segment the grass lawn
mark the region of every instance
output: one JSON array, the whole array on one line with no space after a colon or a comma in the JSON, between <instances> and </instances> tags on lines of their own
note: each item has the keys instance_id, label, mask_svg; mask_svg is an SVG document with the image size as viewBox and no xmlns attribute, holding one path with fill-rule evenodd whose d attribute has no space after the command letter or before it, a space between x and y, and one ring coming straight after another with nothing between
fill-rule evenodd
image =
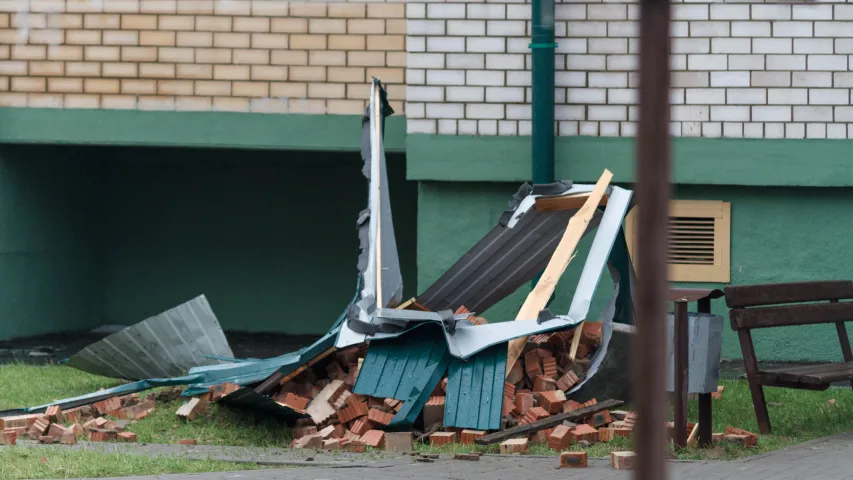
<instances>
[{"instance_id":1,"label":"grass lawn","mask_svg":"<svg viewBox=\"0 0 853 480\"><path fill-rule=\"evenodd\" d=\"M30 479L87 478L150 475L177 473L199 473L223 471L259 469L257 465L251 464L201 460L191 460L167 457L153 457L115 453L98 453L80 450L71 450L57 446L41 448L0 447L0 478L5 480Z\"/></svg>"},{"instance_id":2,"label":"grass lawn","mask_svg":"<svg viewBox=\"0 0 853 480\"><path fill-rule=\"evenodd\" d=\"M772 435L761 435L758 448L746 449L728 445L706 450L691 449L674 453L681 459L734 459L853 429L853 391L849 388L830 388L824 392L769 388L765 389L774 430ZM243 446L286 447L290 441L290 433L286 426L272 418L228 411L215 405L206 413L192 422L181 421L174 414L182 400L160 404L150 417L131 425L128 430L137 433L139 443L175 443L180 439L191 438L202 444ZM115 380L91 375L67 367L57 366L46 367L11 365L0 367L0 409L41 404L57 399L86 393L116 384ZM757 426L747 383L739 380L721 381L725 388L723 399L714 401L714 432L722 432L727 425L757 432ZM453 453L473 451L497 453L497 445L486 447L454 445L437 448L418 444L417 451L437 453ZM607 456L610 451L631 449L630 439L618 439L612 442L591 445L584 449L593 457ZM558 453L542 445L532 445L531 454L554 455ZM12 460L0 462L7 469L17 464L31 462L31 459ZM697 419L697 401L689 404L689 419ZM73 462L77 452L68 452L67 462ZM175 469L190 461L176 461ZM219 465L225 470L234 466Z\"/></svg>"}]
</instances>

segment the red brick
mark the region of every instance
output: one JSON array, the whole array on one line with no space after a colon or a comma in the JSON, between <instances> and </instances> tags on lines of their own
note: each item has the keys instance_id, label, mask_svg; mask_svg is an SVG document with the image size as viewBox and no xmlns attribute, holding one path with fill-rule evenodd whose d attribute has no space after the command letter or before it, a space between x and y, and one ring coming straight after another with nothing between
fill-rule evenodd
<instances>
[{"instance_id":1,"label":"red brick","mask_svg":"<svg viewBox=\"0 0 853 480\"><path fill-rule=\"evenodd\" d=\"M5 431L0 431L0 445L16 445L17 433L12 431L7 431L3 430Z\"/></svg>"},{"instance_id":2,"label":"red brick","mask_svg":"<svg viewBox=\"0 0 853 480\"><path fill-rule=\"evenodd\" d=\"M423 421L425 430L428 430L437 426L439 427L443 425L446 397L434 396L429 398L423 410Z\"/></svg>"},{"instance_id":3,"label":"red brick","mask_svg":"<svg viewBox=\"0 0 853 480\"><path fill-rule=\"evenodd\" d=\"M368 420L366 416L364 416L354 421L351 426L351 431L358 435L363 435L373 428L373 423Z\"/></svg>"},{"instance_id":4,"label":"red brick","mask_svg":"<svg viewBox=\"0 0 853 480\"><path fill-rule=\"evenodd\" d=\"M548 437L548 444L550 448L557 450L563 450L569 447L572 439L571 428L564 425L559 425L554 428L552 432Z\"/></svg>"},{"instance_id":5,"label":"red brick","mask_svg":"<svg viewBox=\"0 0 853 480\"><path fill-rule=\"evenodd\" d=\"M46 434L50 426L50 422L44 417L38 419L30 426L29 433L30 438L36 439L41 436Z\"/></svg>"},{"instance_id":6,"label":"red brick","mask_svg":"<svg viewBox=\"0 0 853 480\"><path fill-rule=\"evenodd\" d=\"M557 388L563 391L567 391L575 385L576 385L579 380L578 376L574 372L570 370L557 380Z\"/></svg>"},{"instance_id":7,"label":"red brick","mask_svg":"<svg viewBox=\"0 0 853 480\"><path fill-rule=\"evenodd\" d=\"M377 424L386 426L390 424L394 417L394 415L390 413L387 413L375 408L371 408L368 413L368 420L369 420Z\"/></svg>"},{"instance_id":8,"label":"red brick","mask_svg":"<svg viewBox=\"0 0 853 480\"><path fill-rule=\"evenodd\" d=\"M118 440L122 442L136 442L137 440L137 436L135 433L129 432L121 432L117 434Z\"/></svg>"},{"instance_id":9,"label":"red brick","mask_svg":"<svg viewBox=\"0 0 853 480\"><path fill-rule=\"evenodd\" d=\"M104 400L97 402L92 405L100 414L105 414L108 412L122 408L121 401L119 397L111 397Z\"/></svg>"},{"instance_id":10,"label":"red brick","mask_svg":"<svg viewBox=\"0 0 853 480\"><path fill-rule=\"evenodd\" d=\"M755 438L755 442L756 444L758 439L757 435L752 432L730 426L726 426L725 430L725 434L730 435L741 435L750 436Z\"/></svg>"},{"instance_id":11,"label":"red brick","mask_svg":"<svg viewBox=\"0 0 853 480\"><path fill-rule=\"evenodd\" d=\"M516 386L513 384L506 382L505 381L504 390L504 396L509 397L514 397L516 392Z\"/></svg>"},{"instance_id":12,"label":"red brick","mask_svg":"<svg viewBox=\"0 0 853 480\"><path fill-rule=\"evenodd\" d=\"M633 430L634 427L636 422L636 412L630 411L626 416L624 420L625 428L630 429L628 430Z\"/></svg>"},{"instance_id":13,"label":"red brick","mask_svg":"<svg viewBox=\"0 0 853 480\"><path fill-rule=\"evenodd\" d=\"M471 313L469 309L463 305L459 307L458 307L454 313L456 315L466 314L470 314Z\"/></svg>"},{"instance_id":14,"label":"red brick","mask_svg":"<svg viewBox=\"0 0 853 480\"><path fill-rule=\"evenodd\" d=\"M549 429L540 430L534 433L529 439L530 443L539 444L548 444L548 439L549 435L553 432L553 428Z\"/></svg>"},{"instance_id":15,"label":"red brick","mask_svg":"<svg viewBox=\"0 0 853 480\"><path fill-rule=\"evenodd\" d=\"M279 402L295 410L304 411L310 401L306 398L296 395L292 393L287 393L283 401Z\"/></svg>"},{"instance_id":16,"label":"red brick","mask_svg":"<svg viewBox=\"0 0 853 480\"><path fill-rule=\"evenodd\" d=\"M197 443L195 439L182 439L177 442L180 445L196 445Z\"/></svg>"},{"instance_id":17,"label":"red brick","mask_svg":"<svg viewBox=\"0 0 853 480\"><path fill-rule=\"evenodd\" d=\"M611 465L613 469L620 470L631 470L635 467L636 453L629 451L623 452L611 452Z\"/></svg>"},{"instance_id":18,"label":"red brick","mask_svg":"<svg viewBox=\"0 0 853 480\"><path fill-rule=\"evenodd\" d=\"M558 375L557 364L557 360L553 357L542 359L543 375L552 379L556 379Z\"/></svg>"},{"instance_id":19,"label":"red brick","mask_svg":"<svg viewBox=\"0 0 853 480\"><path fill-rule=\"evenodd\" d=\"M529 409L519 423L522 424L530 424L543 418L550 416L547 411L540 407L534 407Z\"/></svg>"},{"instance_id":20,"label":"red brick","mask_svg":"<svg viewBox=\"0 0 853 480\"><path fill-rule=\"evenodd\" d=\"M359 453L363 453L366 451L366 447L365 443L359 440L354 440L349 443L348 447L351 452Z\"/></svg>"},{"instance_id":21,"label":"red brick","mask_svg":"<svg viewBox=\"0 0 853 480\"><path fill-rule=\"evenodd\" d=\"M604 411L598 412L592 415L589 419L587 423L591 426L597 428L612 423L613 421L609 411L605 410Z\"/></svg>"},{"instance_id":22,"label":"red brick","mask_svg":"<svg viewBox=\"0 0 853 480\"><path fill-rule=\"evenodd\" d=\"M411 432L385 432L384 444L384 448L386 451L405 452L409 452L413 450L413 440Z\"/></svg>"},{"instance_id":23,"label":"red brick","mask_svg":"<svg viewBox=\"0 0 853 480\"><path fill-rule=\"evenodd\" d=\"M537 350L531 350L525 354L524 358L525 362L525 371L528 377L532 379L542 374L541 360L538 354Z\"/></svg>"},{"instance_id":24,"label":"red brick","mask_svg":"<svg viewBox=\"0 0 853 480\"><path fill-rule=\"evenodd\" d=\"M515 403L516 409L520 415L524 415L533 407L535 403L534 399L533 394L529 393L521 392L516 394L515 399Z\"/></svg>"},{"instance_id":25,"label":"red brick","mask_svg":"<svg viewBox=\"0 0 853 480\"><path fill-rule=\"evenodd\" d=\"M65 417L65 422L71 423L75 423L81 420L82 416L81 412L79 408L75 408L67 411L63 412L63 416Z\"/></svg>"},{"instance_id":26,"label":"red brick","mask_svg":"<svg viewBox=\"0 0 853 480\"><path fill-rule=\"evenodd\" d=\"M566 403L566 398L564 392L560 390L556 390L554 391L549 391L540 393L541 403L542 407L551 414L555 414L561 412L564 404Z\"/></svg>"},{"instance_id":27,"label":"red brick","mask_svg":"<svg viewBox=\"0 0 853 480\"><path fill-rule=\"evenodd\" d=\"M341 448L341 439L337 438L325 440L324 439L322 447L325 450L337 450Z\"/></svg>"},{"instance_id":28,"label":"red brick","mask_svg":"<svg viewBox=\"0 0 853 480\"><path fill-rule=\"evenodd\" d=\"M753 447L757 445L757 437L754 435L728 434L724 434L723 439L724 442L732 443L746 447Z\"/></svg>"},{"instance_id":29,"label":"red brick","mask_svg":"<svg viewBox=\"0 0 853 480\"><path fill-rule=\"evenodd\" d=\"M486 435L485 431L466 429L461 432L461 439L460 443L463 444L470 445L474 444L474 440L482 437Z\"/></svg>"},{"instance_id":30,"label":"red brick","mask_svg":"<svg viewBox=\"0 0 853 480\"><path fill-rule=\"evenodd\" d=\"M362 434L361 441L363 442L368 446L375 448L381 448L384 443L384 432L379 430L370 430L363 435Z\"/></svg>"},{"instance_id":31,"label":"red brick","mask_svg":"<svg viewBox=\"0 0 853 480\"><path fill-rule=\"evenodd\" d=\"M601 342L601 322L584 322L583 326L582 335L580 340L581 344L588 345L599 345Z\"/></svg>"},{"instance_id":32,"label":"red brick","mask_svg":"<svg viewBox=\"0 0 853 480\"><path fill-rule=\"evenodd\" d=\"M294 439L298 439L306 436L316 434L318 430L316 426L306 426L304 427L297 427L292 430Z\"/></svg>"},{"instance_id":33,"label":"red brick","mask_svg":"<svg viewBox=\"0 0 853 480\"><path fill-rule=\"evenodd\" d=\"M500 444L499 449L500 453L506 455L520 453L526 453L528 450L528 443L529 443L527 439L510 439Z\"/></svg>"},{"instance_id":34,"label":"red brick","mask_svg":"<svg viewBox=\"0 0 853 480\"><path fill-rule=\"evenodd\" d=\"M592 406L597 404L597 400L594 398L582 404L582 407L587 407Z\"/></svg>"},{"instance_id":35,"label":"red brick","mask_svg":"<svg viewBox=\"0 0 853 480\"><path fill-rule=\"evenodd\" d=\"M442 391L442 392L446 393L447 392L448 378L447 379L446 377L441 380L440 384L439 384Z\"/></svg>"},{"instance_id":36,"label":"red brick","mask_svg":"<svg viewBox=\"0 0 853 480\"><path fill-rule=\"evenodd\" d=\"M344 408L338 411L338 418L341 423L347 423L359 417L364 416L368 414L368 408L366 402L362 402Z\"/></svg>"},{"instance_id":37,"label":"red brick","mask_svg":"<svg viewBox=\"0 0 853 480\"><path fill-rule=\"evenodd\" d=\"M117 432L109 430L95 428L88 431L88 440L95 442L104 442L114 440L116 439Z\"/></svg>"},{"instance_id":38,"label":"red brick","mask_svg":"<svg viewBox=\"0 0 853 480\"><path fill-rule=\"evenodd\" d=\"M51 422L55 422L62 423L64 422L64 418L62 414L62 411L59 405L54 405L46 408L45 414Z\"/></svg>"},{"instance_id":39,"label":"red brick","mask_svg":"<svg viewBox=\"0 0 853 480\"><path fill-rule=\"evenodd\" d=\"M509 373L506 378L506 382L516 385L523 380L524 376L524 371L521 365L521 361L516 361L511 368Z\"/></svg>"},{"instance_id":40,"label":"red brick","mask_svg":"<svg viewBox=\"0 0 853 480\"><path fill-rule=\"evenodd\" d=\"M594 428L590 426L585 424L581 424L574 428L572 432L572 438L574 442L578 442L584 440L591 443L594 443L598 441L598 431Z\"/></svg>"},{"instance_id":41,"label":"red brick","mask_svg":"<svg viewBox=\"0 0 853 480\"><path fill-rule=\"evenodd\" d=\"M77 444L77 435L73 433L69 432L62 435L59 440L61 444L68 445L73 445Z\"/></svg>"},{"instance_id":42,"label":"red brick","mask_svg":"<svg viewBox=\"0 0 853 480\"><path fill-rule=\"evenodd\" d=\"M399 411L402 406L402 401L391 398L386 398L384 401L385 406L396 411L394 412Z\"/></svg>"},{"instance_id":43,"label":"red brick","mask_svg":"<svg viewBox=\"0 0 853 480\"><path fill-rule=\"evenodd\" d=\"M452 443L456 443L457 439L457 435L456 432L435 432L429 436L430 440L430 444L433 446L439 446Z\"/></svg>"},{"instance_id":44,"label":"red brick","mask_svg":"<svg viewBox=\"0 0 853 480\"><path fill-rule=\"evenodd\" d=\"M187 402L182 405L176 412L176 416L189 420L194 420L205 408L207 404L203 402L198 398L192 398Z\"/></svg>"},{"instance_id":45,"label":"red brick","mask_svg":"<svg viewBox=\"0 0 853 480\"><path fill-rule=\"evenodd\" d=\"M61 439L62 435L68 433L72 432L61 425L57 424L51 424L46 434L46 435L56 439Z\"/></svg>"},{"instance_id":46,"label":"red brick","mask_svg":"<svg viewBox=\"0 0 853 480\"><path fill-rule=\"evenodd\" d=\"M560 468L587 468L587 463L588 457L587 452L562 452L560 455Z\"/></svg>"},{"instance_id":47,"label":"red brick","mask_svg":"<svg viewBox=\"0 0 853 480\"><path fill-rule=\"evenodd\" d=\"M47 435L43 435L38 437L38 440L40 444L52 444L56 443L60 440L59 439Z\"/></svg>"},{"instance_id":48,"label":"red brick","mask_svg":"<svg viewBox=\"0 0 853 480\"><path fill-rule=\"evenodd\" d=\"M537 392L553 391L557 389L556 382L555 380L544 375L539 375L535 377L534 384L534 391Z\"/></svg>"},{"instance_id":49,"label":"red brick","mask_svg":"<svg viewBox=\"0 0 853 480\"><path fill-rule=\"evenodd\" d=\"M0 417L0 430L3 430L11 428L24 427L28 428L32 426L35 421L45 416L41 414L30 414L28 415L22 415L6 417Z\"/></svg>"},{"instance_id":50,"label":"red brick","mask_svg":"<svg viewBox=\"0 0 853 480\"><path fill-rule=\"evenodd\" d=\"M353 393L347 397L345 402L347 406L351 406L362 403L367 404L367 398L363 395Z\"/></svg>"}]
</instances>

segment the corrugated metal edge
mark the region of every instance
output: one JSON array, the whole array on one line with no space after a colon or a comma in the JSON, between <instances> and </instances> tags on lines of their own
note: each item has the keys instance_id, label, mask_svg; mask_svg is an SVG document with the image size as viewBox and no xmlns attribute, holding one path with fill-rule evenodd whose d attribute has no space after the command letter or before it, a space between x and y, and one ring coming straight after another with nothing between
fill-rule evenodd
<instances>
[{"instance_id":1,"label":"corrugated metal edge","mask_svg":"<svg viewBox=\"0 0 853 480\"><path fill-rule=\"evenodd\" d=\"M165 378L183 375L194 366L222 364L220 360L208 356L229 357L233 356L222 329L205 296L201 295L191 300L122 330L86 347L67 360L66 365L94 374L131 380L160 377Z\"/></svg>"}]
</instances>

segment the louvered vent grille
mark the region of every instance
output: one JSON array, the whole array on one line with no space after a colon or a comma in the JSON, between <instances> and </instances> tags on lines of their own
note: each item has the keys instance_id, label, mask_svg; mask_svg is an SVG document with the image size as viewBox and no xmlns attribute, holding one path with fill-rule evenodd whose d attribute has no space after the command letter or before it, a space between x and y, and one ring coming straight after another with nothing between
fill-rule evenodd
<instances>
[{"instance_id":1,"label":"louvered vent grille","mask_svg":"<svg viewBox=\"0 0 853 480\"><path fill-rule=\"evenodd\" d=\"M695 265L714 265L715 239L715 218L699 217L669 217L669 232L668 261L672 264Z\"/></svg>"}]
</instances>

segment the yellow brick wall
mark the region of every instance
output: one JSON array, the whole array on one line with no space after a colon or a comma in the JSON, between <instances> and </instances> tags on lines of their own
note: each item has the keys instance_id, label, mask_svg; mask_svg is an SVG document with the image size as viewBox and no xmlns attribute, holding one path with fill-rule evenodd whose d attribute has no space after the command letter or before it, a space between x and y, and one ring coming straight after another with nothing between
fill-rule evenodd
<instances>
[{"instance_id":1,"label":"yellow brick wall","mask_svg":"<svg viewBox=\"0 0 853 480\"><path fill-rule=\"evenodd\" d=\"M362 114L371 77L376 76L389 86L389 95L393 108L402 114L405 95L406 34L405 3L398 1L375 3L337 2L296 3L277 0L0 0L0 106L166 110L207 110L253 112L338 114Z\"/></svg>"}]
</instances>

